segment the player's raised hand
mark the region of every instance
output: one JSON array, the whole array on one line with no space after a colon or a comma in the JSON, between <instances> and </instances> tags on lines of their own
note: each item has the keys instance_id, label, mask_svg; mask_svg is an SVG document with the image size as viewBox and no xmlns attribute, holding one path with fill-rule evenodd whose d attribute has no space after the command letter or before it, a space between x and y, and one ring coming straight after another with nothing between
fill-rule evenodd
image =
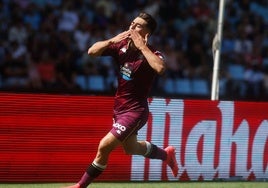
<instances>
[{"instance_id":1,"label":"player's raised hand","mask_svg":"<svg viewBox=\"0 0 268 188\"><path fill-rule=\"evenodd\" d=\"M137 49L142 50L142 48L144 48L147 44L148 38L148 34L145 35L145 37L143 37L135 30L130 29L130 37L132 40L134 44Z\"/></svg>"},{"instance_id":2,"label":"player's raised hand","mask_svg":"<svg viewBox=\"0 0 268 188\"><path fill-rule=\"evenodd\" d=\"M127 38L129 38L130 34L130 31L128 30L126 31L125 31L121 33L120 33L114 37L110 39L111 44L112 43L116 43L121 41Z\"/></svg>"},{"instance_id":3,"label":"player's raised hand","mask_svg":"<svg viewBox=\"0 0 268 188\"><path fill-rule=\"evenodd\" d=\"M88 55L95 57L100 56L103 52L105 49L109 47L109 45L120 42L121 41L127 38L129 38L130 34L130 33L129 29L128 31L123 31L125 32L120 33L114 37L110 39L102 41L99 41L93 44L88 50Z\"/></svg>"}]
</instances>

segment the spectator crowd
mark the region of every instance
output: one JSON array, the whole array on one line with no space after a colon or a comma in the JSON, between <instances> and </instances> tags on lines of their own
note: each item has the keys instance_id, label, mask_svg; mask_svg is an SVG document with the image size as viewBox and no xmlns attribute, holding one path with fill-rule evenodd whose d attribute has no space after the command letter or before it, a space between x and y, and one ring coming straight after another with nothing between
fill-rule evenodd
<instances>
[{"instance_id":1,"label":"spectator crowd","mask_svg":"<svg viewBox=\"0 0 268 188\"><path fill-rule=\"evenodd\" d=\"M109 58L90 58L87 54L88 47L97 41L109 38L128 28L129 23L139 12L144 11L153 15L158 21L158 29L149 42L156 47L164 54L167 65L167 70L164 76L157 78L151 95L172 96L182 97L173 87L181 87L174 84L179 80L204 80L208 91L211 89L213 66L213 57L211 47L213 38L217 30L218 1L204 0L187 0L183 1L171 0L36 0L0 0L0 91L11 91L77 93L94 94L98 92L105 94L113 94L116 84L116 72L113 60ZM241 100L249 100L268 101L268 2L264 0L226 0L220 63L220 99ZM96 76L102 78L104 87L97 91L92 90L78 81L81 76L85 80L84 84L88 84L87 78ZM189 93L183 97L200 97L210 98L210 92L207 92L203 95L195 96Z\"/></svg>"}]
</instances>

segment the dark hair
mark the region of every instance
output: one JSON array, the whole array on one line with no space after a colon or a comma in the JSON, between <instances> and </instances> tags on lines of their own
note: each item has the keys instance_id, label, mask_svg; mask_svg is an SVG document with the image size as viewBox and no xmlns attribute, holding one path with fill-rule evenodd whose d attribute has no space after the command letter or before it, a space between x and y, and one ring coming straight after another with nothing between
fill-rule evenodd
<instances>
[{"instance_id":1,"label":"dark hair","mask_svg":"<svg viewBox=\"0 0 268 188\"><path fill-rule=\"evenodd\" d=\"M144 12L141 13L137 16L139 17L146 21L147 22L147 26L150 31L150 34L153 34L157 27L157 23L155 19L149 14Z\"/></svg>"}]
</instances>

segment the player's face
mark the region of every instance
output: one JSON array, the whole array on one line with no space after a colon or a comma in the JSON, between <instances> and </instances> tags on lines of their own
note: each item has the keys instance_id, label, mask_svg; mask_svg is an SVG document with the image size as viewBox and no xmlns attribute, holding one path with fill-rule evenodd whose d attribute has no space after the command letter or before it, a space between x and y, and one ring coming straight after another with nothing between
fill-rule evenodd
<instances>
[{"instance_id":1,"label":"player's face","mask_svg":"<svg viewBox=\"0 0 268 188\"><path fill-rule=\"evenodd\" d=\"M139 17L138 17L134 19L130 25L129 29L132 29L137 31L141 36L145 37L146 35L147 33L148 35L149 31L146 25L147 25L147 22L141 18Z\"/></svg>"}]
</instances>

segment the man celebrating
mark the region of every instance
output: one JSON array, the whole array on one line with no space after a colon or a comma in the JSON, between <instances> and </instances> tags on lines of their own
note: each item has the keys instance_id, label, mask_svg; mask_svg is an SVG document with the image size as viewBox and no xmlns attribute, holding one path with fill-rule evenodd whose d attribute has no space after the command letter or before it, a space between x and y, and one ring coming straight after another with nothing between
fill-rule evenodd
<instances>
[{"instance_id":1,"label":"man celebrating","mask_svg":"<svg viewBox=\"0 0 268 188\"><path fill-rule=\"evenodd\" d=\"M164 161L171 169L174 176L176 177L178 173L178 166L175 155L175 148L172 146L162 149L147 141L137 141L137 132L147 123L149 111L147 99L155 77L164 73L166 66L162 54L151 47L148 43L148 37L152 35L157 26L155 19L150 15L146 13L140 13L132 22L129 27L129 30L125 31L110 39L97 42L88 49L89 56L110 56L114 58L117 63L120 74L118 74L118 86L115 98L114 107L114 122L111 130L100 141L95 159L86 171L78 183L67 188L85 188L104 171L107 165L110 153L118 146L122 146L126 154L135 155L141 155L147 158L154 159L158 159Z\"/></svg>"}]
</instances>

